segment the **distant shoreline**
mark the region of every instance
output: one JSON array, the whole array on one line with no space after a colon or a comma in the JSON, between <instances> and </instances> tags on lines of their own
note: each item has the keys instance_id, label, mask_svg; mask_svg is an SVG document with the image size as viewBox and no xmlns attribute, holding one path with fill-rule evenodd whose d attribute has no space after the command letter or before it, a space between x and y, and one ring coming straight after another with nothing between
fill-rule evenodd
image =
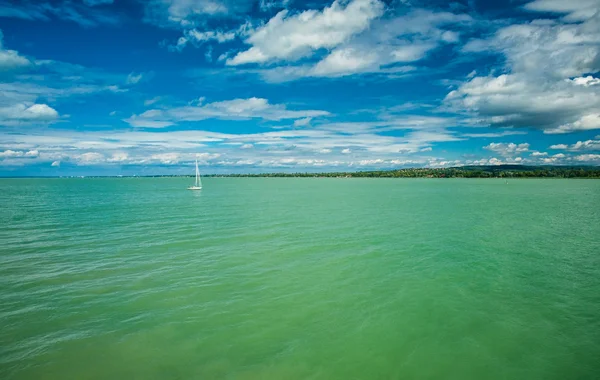
<instances>
[{"instance_id":1,"label":"distant shoreline","mask_svg":"<svg viewBox=\"0 0 600 380\"><path fill-rule=\"evenodd\" d=\"M202 177L237 178L505 178L549 178L600 179L600 166L532 166L510 165L499 165L497 166L473 166L442 168L411 168L392 170L383 170L348 172L300 173L281 173L231 174L209 174ZM52 176L6 176L1 178L186 178L193 177L193 175L160 175L108 175L104 176L92 175Z\"/></svg>"}]
</instances>

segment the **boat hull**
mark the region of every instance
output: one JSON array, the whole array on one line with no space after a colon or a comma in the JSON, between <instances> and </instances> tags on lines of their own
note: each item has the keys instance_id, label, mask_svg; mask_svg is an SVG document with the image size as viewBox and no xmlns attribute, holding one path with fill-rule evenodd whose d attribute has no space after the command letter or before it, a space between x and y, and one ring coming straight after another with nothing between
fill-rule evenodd
<instances>
[{"instance_id":1,"label":"boat hull","mask_svg":"<svg viewBox=\"0 0 600 380\"><path fill-rule=\"evenodd\" d=\"M189 190L200 190L203 188L201 187L196 186L192 186L187 188Z\"/></svg>"}]
</instances>

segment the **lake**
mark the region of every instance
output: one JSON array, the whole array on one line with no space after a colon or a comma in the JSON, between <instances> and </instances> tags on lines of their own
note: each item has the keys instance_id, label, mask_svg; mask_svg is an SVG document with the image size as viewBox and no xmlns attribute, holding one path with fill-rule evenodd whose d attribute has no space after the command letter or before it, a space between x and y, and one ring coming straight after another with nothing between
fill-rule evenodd
<instances>
[{"instance_id":1,"label":"lake","mask_svg":"<svg viewBox=\"0 0 600 380\"><path fill-rule=\"evenodd\" d=\"M202 192L187 191L191 178L89 178L81 179L0 179L0 379L557 379L592 379L600 373L600 183L594 180L411 179L205 178Z\"/></svg>"}]
</instances>

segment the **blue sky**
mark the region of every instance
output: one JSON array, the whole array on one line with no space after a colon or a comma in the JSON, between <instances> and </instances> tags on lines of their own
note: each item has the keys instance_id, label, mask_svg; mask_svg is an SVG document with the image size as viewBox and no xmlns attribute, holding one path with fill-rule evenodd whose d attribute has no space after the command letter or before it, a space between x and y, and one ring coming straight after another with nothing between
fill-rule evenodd
<instances>
[{"instance_id":1,"label":"blue sky","mask_svg":"<svg viewBox=\"0 0 600 380\"><path fill-rule=\"evenodd\" d=\"M190 166L197 158L204 173L358 170L469 165L532 164L600 165L600 2L594 0L475 1L397 0L300 1L296 0L53 0L44 1L0 0L0 175L57 175L191 173Z\"/></svg>"}]
</instances>

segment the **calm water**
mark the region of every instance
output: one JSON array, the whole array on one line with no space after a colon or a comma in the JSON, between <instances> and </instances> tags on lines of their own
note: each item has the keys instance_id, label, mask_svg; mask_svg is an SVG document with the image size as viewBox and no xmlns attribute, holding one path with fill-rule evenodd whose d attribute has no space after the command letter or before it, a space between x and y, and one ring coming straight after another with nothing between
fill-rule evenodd
<instances>
[{"instance_id":1,"label":"calm water","mask_svg":"<svg viewBox=\"0 0 600 380\"><path fill-rule=\"evenodd\" d=\"M600 180L503 180L313 179L208 179L204 180L205 189L198 193L185 190L191 179L40 179L0 180L0 379L593 379L600 375Z\"/></svg>"}]
</instances>

